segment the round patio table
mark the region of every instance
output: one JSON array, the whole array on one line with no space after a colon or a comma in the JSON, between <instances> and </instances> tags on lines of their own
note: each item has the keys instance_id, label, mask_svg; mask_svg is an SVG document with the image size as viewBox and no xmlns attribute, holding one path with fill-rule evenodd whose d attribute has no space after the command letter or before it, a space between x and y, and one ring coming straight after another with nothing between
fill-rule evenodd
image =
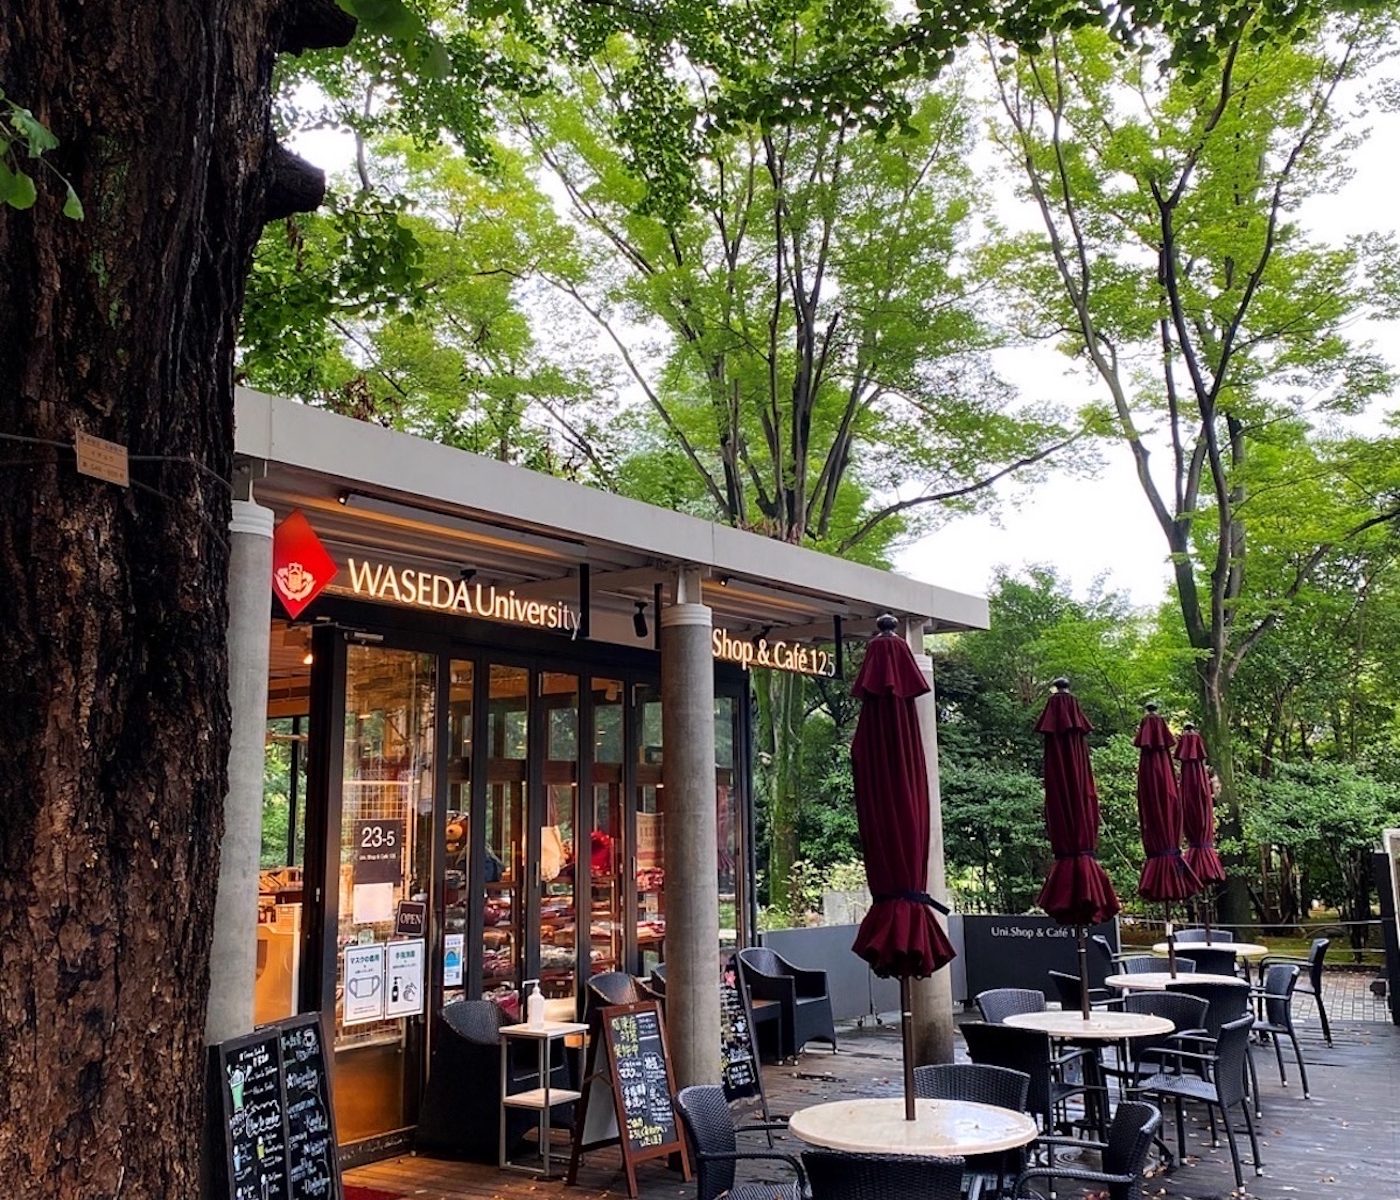
<instances>
[{"instance_id":1,"label":"round patio table","mask_svg":"<svg viewBox=\"0 0 1400 1200\"><path fill-rule=\"evenodd\" d=\"M1217 950L1233 950L1238 957L1247 960L1253 960L1264 957L1269 951L1267 945L1245 942L1176 942L1176 952L1180 955L1196 949ZM1155 944L1152 948L1154 953L1165 956L1168 952L1168 943L1164 941Z\"/></svg>"},{"instance_id":2,"label":"round patio table","mask_svg":"<svg viewBox=\"0 0 1400 1200\"><path fill-rule=\"evenodd\" d=\"M1249 987L1248 982L1235 976L1209 973L1179 973L1174 979L1168 971L1133 974L1116 974L1108 976L1105 981L1106 986L1122 990L1166 990L1170 984L1181 983L1233 984L1245 988Z\"/></svg>"},{"instance_id":3,"label":"round patio table","mask_svg":"<svg viewBox=\"0 0 1400 1200\"><path fill-rule=\"evenodd\" d=\"M787 1127L794 1136L811 1145L847 1152L948 1157L995 1153L1026 1145L1038 1136L1037 1124L1029 1115L1004 1108L967 1101L916 1099L916 1120L905 1120L903 1097L833 1101L794 1111Z\"/></svg>"},{"instance_id":4,"label":"round patio table","mask_svg":"<svg viewBox=\"0 0 1400 1200\"><path fill-rule=\"evenodd\" d=\"M1157 1015L1122 1012L1092 1011L1087 1022L1077 1010L1048 1010L1008 1015L1003 1021L1005 1025L1039 1030L1060 1039L1114 1042L1137 1037L1152 1036L1174 1032L1175 1026L1171 1020Z\"/></svg>"},{"instance_id":5,"label":"round patio table","mask_svg":"<svg viewBox=\"0 0 1400 1200\"><path fill-rule=\"evenodd\" d=\"M1054 1038L1075 1042L1109 1042L1117 1044L1120 1062L1127 1060L1128 1039L1168 1034L1176 1030L1172 1020L1156 1015L1111 1011L1092 1010L1086 1021L1079 1011L1071 1009L1012 1014L1004 1018L1003 1024L1019 1028L1039 1030ZM1086 1096L1087 1115L1102 1132L1107 1123L1106 1091L1103 1103L1093 1091ZM1105 1087L1101 1064L1096 1053L1089 1061L1093 1070L1092 1084Z\"/></svg>"}]
</instances>

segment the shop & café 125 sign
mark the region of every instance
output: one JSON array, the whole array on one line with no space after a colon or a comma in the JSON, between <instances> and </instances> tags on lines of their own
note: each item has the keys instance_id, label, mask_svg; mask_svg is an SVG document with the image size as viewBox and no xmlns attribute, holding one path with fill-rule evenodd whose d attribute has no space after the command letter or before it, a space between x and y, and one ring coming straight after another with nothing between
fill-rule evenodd
<instances>
[{"instance_id":1,"label":"shop & caf\u00e9 125 sign","mask_svg":"<svg viewBox=\"0 0 1400 1200\"><path fill-rule=\"evenodd\" d=\"M835 675L835 656L828 650L798 642L779 639L771 641L764 637L752 638L736 637L721 627L712 631L712 655L717 660L735 663L747 670L758 667L803 674L831 677Z\"/></svg>"}]
</instances>

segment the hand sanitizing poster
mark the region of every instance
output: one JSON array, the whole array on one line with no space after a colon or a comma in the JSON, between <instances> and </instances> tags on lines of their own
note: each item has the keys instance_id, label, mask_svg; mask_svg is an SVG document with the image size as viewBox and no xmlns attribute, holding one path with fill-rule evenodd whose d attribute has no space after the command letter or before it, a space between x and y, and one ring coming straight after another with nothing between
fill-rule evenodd
<instances>
[{"instance_id":1,"label":"hand sanitizing poster","mask_svg":"<svg viewBox=\"0 0 1400 1200\"><path fill-rule=\"evenodd\" d=\"M387 953L384 1002L386 1019L419 1014L424 1010L424 979L425 943L423 938L389 942L386 947Z\"/></svg>"}]
</instances>

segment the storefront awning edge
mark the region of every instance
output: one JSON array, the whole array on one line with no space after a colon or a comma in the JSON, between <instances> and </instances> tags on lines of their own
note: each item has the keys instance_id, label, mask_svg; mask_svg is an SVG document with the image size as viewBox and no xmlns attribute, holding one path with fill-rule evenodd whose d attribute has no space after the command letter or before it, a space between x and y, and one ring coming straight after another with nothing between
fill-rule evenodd
<instances>
[{"instance_id":1,"label":"storefront awning edge","mask_svg":"<svg viewBox=\"0 0 1400 1200\"><path fill-rule=\"evenodd\" d=\"M930 620L937 630L987 628L987 600L605 492L318 409L284 398L240 388L236 389L236 452L241 455L392 493L464 515L490 517L528 529L631 551L661 561L694 564L718 574L741 577L831 600Z\"/></svg>"}]
</instances>

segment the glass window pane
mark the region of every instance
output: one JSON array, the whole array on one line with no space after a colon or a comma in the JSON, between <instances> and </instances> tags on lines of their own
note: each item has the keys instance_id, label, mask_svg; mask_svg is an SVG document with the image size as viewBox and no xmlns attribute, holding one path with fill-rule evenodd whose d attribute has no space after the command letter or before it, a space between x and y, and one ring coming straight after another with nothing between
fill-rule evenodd
<instances>
[{"instance_id":1,"label":"glass window pane","mask_svg":"<svg viewBox=\"0 0 1400 1200\"><path fill-rule=\"evenodd\" d=\"M576 997L577 946L575 888L575 842L578 771L579 680L576 675L544 672L539 675L539 702L544 706L547 748L543 769L545 809L540 842L540 963L541 991L549 999Z\"/></svg>"},{"instance_id":2,"label":"glass window pane","mask_svg":"<svg viewBox=\"0 0 1400 1200\"><path fill-rule=\"evenodd\" d=\"M622 856L624 844L623 822L624 686L619 680L592 679L591 684L593 711L594 755L592 797L592 828L589 861L590 898L589 931L590 957L589 970L591 974L623 969L623 931Z\"/></svg>"},{"instance_id":3,"label":"glass window pane","mask_svg":"<svg viewBox=\"0 0 1400 1200\"><path fill-rule=\"evenodd\" d=\"M720 940L720 948L733 948L738 945L739 883L738 795L733 752L736 729L736 702L732 696L717 696L715 702L717 859Z\"/></svg>"},{"instance_id":4,"label":"glass window pane","mask_svg":"<svg viewBox=\"0 0 1400 1200\"><path fill-rule=\"evenodd\" d=\"M483 994L499 1003L512 1018L521 1016L520 991L523 980L524 897L520 889L525 875L526 762L528 754L529 681L527 668L492 664L489 674L487 726L483 947Z\"/></svg>"},{"instance_id":5,"label":"glass window pane","mask_svg":"<svg viewBox=\"0 0 1400 1200\"><path fill-rule=\"evenodd\" d=\"M651 684L637 686L637 709L642 736L638 748L635 844L637 924L636 929L640 971L644 974L664 958L665 916L664 893L664 792L662 780L662 716L659 689Z\"/></svg>"},{"instance_id":6,"label":"glass window pane","mask_svg":"<svg viewBox=\"0 0 1400 1200\"><path fill-rule=\"evenodd\" d=\"M446 822L445 924L443 954L444 1002L465 998L468 979L465 950L468 918L470 871L470 814L474 665L471 661L453 661L450 667L447 763L448 787Z\"/></svg>"}]
</instances>

